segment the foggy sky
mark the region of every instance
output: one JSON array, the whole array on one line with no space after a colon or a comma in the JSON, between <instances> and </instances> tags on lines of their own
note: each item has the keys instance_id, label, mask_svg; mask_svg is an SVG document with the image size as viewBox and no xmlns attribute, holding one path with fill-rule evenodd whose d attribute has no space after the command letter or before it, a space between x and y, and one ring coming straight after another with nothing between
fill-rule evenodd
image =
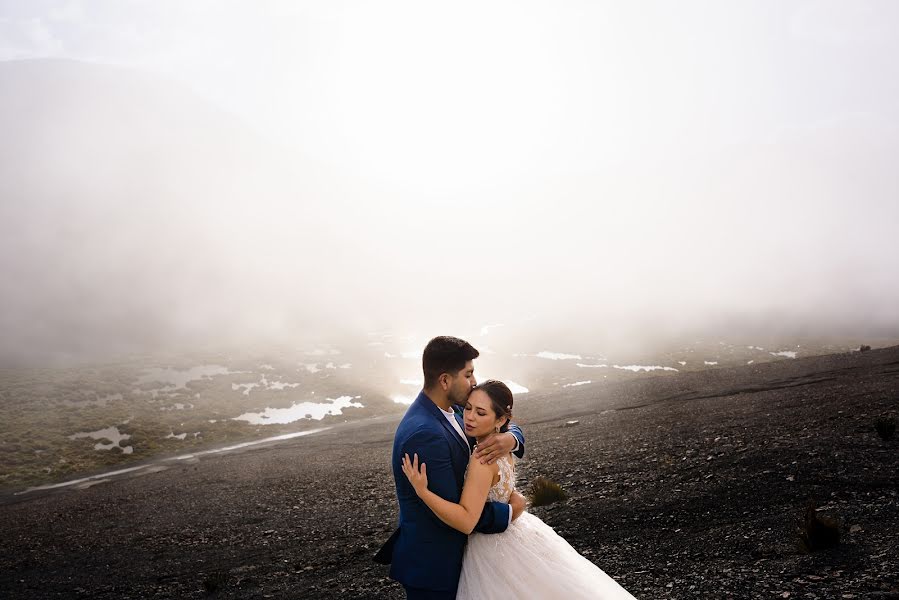
<instances>
[{"instance_id":1,"label":"foggy sky","mask_svg":"<svg viewBox=\"0 0 899 600\"><path fill-rule=\"evenodd\" d=\"M663 3L463 3L441 8L414 3L0 2L0 364L209 344L284 343L303 337L341 336L383 329L442 333L494 323L515 323L520 331L614 338L662 336L712 327L822 332L896 331L899 207L899 10L893 2Z\"/></svg>"}]
</instances>

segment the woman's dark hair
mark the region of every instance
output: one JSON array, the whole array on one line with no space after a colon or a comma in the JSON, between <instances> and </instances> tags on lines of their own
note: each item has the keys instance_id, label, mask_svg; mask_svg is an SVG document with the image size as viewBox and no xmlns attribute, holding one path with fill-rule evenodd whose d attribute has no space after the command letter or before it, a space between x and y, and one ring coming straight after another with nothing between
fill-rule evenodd
<instances>
[{"instance_id":1,"label":"woman's dark hair","mask_svg":"<svg viewBox=\"0 0 899 600\"><path fill-rule=\"evenodd\" d=\"M507 432L512 412L513 402L513 396L508 386L501 381L495 380L487 380L473 387L472 392L479 390L483 391L487 394L491 401L493 409L498 418L505 416L507 419L504 425L501 427L500 432Z\"/></svg>"},{"instance_id":2,"label":"woman's dark hair","mask_svg":"<svg viewBox=\"0 0 899 600\"><path fill-rule=\"evenodd\" d=\"M433 388L442 373L448 373L454 376L463 369L468 361L473 360L479 356L479 352L466 341L452 336L439 336L432 339L426 346L423 353L422 362L424 377L424 389Z\"/></svg>"}]
</instances>

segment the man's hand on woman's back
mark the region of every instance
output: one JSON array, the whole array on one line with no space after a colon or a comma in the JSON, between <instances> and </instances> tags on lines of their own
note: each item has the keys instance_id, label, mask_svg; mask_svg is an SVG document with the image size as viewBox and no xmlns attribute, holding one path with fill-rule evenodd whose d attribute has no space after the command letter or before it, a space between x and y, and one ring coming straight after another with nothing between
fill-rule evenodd
<instances>
[{"instance_id":1,"label":"man's hand on woman's back","mask_svg":"<svg viewBox=\"0 0 899 600\"><path fill-rule=\"evenodd\" d=\"M516 491L514 491L510 497L509 504L512 511L512 522L526 510L526 499L521 494Z\"/></svg>"}]
</instances>

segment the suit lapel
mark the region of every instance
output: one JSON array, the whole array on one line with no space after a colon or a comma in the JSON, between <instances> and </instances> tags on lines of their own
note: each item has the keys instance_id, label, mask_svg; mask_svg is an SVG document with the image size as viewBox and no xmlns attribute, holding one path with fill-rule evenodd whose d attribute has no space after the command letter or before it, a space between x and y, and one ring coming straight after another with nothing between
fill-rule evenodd
<instances>
[{"instance_id":1,"label":"suit lapel","mask_svg":"<svg viewBox=\"0 0 899 600\"><path fill-rule=\"evenodd\" d=\"M470 454L471 449L466 442L449 422L445 415L437 405L422 391L416 400L423 405L449 434L452 439L462 448L466 451L466 454Z\"/></svg>"}]
</instances>

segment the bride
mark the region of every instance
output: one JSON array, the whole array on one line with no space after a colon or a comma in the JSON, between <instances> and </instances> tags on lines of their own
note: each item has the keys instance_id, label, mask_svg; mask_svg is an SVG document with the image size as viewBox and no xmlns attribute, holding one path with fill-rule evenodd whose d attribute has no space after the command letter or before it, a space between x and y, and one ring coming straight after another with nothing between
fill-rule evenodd
<instances>
[{"instance_id":1,"label":"bride","mask_svg":"<svg viewBox=\"0 0 899 600\"><path fill-rule=\"evenodd\" d=\"M525 512L502 533L489 535L475 533L468 538L456 599L481 600L518 598L574 598L611 600L635 600L633 596L595 565L576 551L550 527L537 517ZM508 502L512 494L518 494L514 486L514 459L512 455L503 456L492 465L482 464L477 460L470 461L459 505L448 501L427 489L426 463L419 464L417 453L411 460L407 453L403 460L403 471L419 497L444 523L466 534L471 534L487 500ZM491 433L504 430L511 418L513 399L511 391L501 381L489 380L474 387L464 408L465 433L479 442Z\"/></svg>"}]
</instances>

